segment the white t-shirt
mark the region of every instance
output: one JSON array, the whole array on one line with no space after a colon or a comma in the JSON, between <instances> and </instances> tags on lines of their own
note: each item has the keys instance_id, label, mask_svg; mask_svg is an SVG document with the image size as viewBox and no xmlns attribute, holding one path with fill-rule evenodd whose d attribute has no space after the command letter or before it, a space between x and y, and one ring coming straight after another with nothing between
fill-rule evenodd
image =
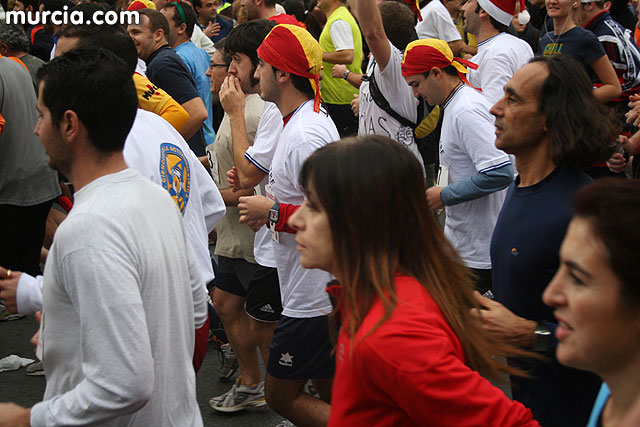
<instances>
[{"instance_id":1,"label":"white t-shirt","mask_svg":"<svg viewBox=\"0 0 640 427\"><path fill-rule=\"evenodd\" d=\"M343 20L337 20L333 22L330 28L330 34L331 40L335 48L335 51L347 50L349 49L353 50L354 46L353 33L351 28L347 22Z\"/></svg>"},{"instance_id":2,"label":"white t-shirt","mask_svg":"<svg viewBox=\"0 0 640 427\"><path fill-rule=\"evenodd\" d=\"M195 377L192 361L194 342L194 315L190 276L198 271L190 257L180 213L166 191L143 177L130 167L120 172L100 177L76 191L74 208L58 229L45 267L43 295L43 314L40 337L47 383L43 401L33 406L31 413L31 426L76 425L125 426L203 426L196 395Z\"/></svg>"},{"instance_id":3,"label":"white t-shirt","mask_svg":"<svg viewBox=\"0 0 640 427\"><path fill-rule=\"evenodd\" d=\"M440 0L431 0L425 7L421 9L422 21L418 22L415 28L419 39L433 38L443 40L447 42L452 42L457 40L461 40L461 36L455 25L451 16L446 8Z\"/></svg>"},{"instance_id":4,"label":"white t-shirt","mask_svg":"<svg viewBox=\"0 0 640 427\"><path fill-rule=\"evenodd\" d=\"M479 172L483 172L510 164L508 155L495 147L495 135L494 118L489 112L491 105L479 92L466 85L461 85L444 106L444 112L440 143L440 163L449 169L448 183L453 184L475 175ZM491 238L496 221L506 195L505 189L474 200L446 207L445 235L452 243L467 266L478 269L491 269L489 250Z\"/></svg>"},{"instance_id":5,"label":"white t-shirt","mask_svg":"<svg viewBox=\"0 0 640 427\"><path fill-rule=\"evenodd\" d=\"M527 63L533 56L533 52L528 43L508 33L501 33L477 44L478 52L471 60L479 66L477 70L470 69L468 76L469 82L473 85L482 89L482 94L492 106L503 97L505 85L515 72Z\"/></svg>"},{"instance_id":6,"label":"white t-shirt","mask_svg":"<svg viewBox=\"0 0 640 427\"><path fill-rule=\"evenodd\" d=\"M299 183L299 174L305 160L319 148L340 138L334 123L323 109L319 113L313 112L313 100L308 100L298 108L282 131L273 159L269 173L269 184L277 202L300 205L304 202L303 190ZM328 272L316 269L305 269L300 265L298 252L296 249L295 234L279 233L279 242L272 240L275 253L283 306L283 315L295 318L305 318L321 316L331 312L332 307L324 286L332 279Z\"/></svg>"},{"instance_id":7,"label":"white t-shirt","mask_svg":"<svg viewBox=\"0 0 640 427\"><path fill-rule=\"evenodd\" d=\"M135 121L125 143L123 152L126 163L147 178L165 188L172 197L183 214L185 230L189 244L193 251L198 268L201 274L200 285L206 294L206 286L214 277L208 246L208 234L222 218L225 213L225 205L219 191L210 175L189 147L181 135L165 120L153 113L138 108ZM203 325L207 315L205 304L203 313L198 313L197 325Z\"/></svg>"},{"instance_id":8,"label":"white t-shirt","mask_svg":"<svg viewBox=\"0 0 640 427\"><path fill-rule=\"evenodd\" d=\"M391 50L389 60L385 68L382 72L375 60L371 59L367 69L367 76L373 72L379 89L394 111L403 117L413 122L417 121L417 106L418 102L411 89L402 76L401 67L403 53L389 42ZM386 136L400 143L411 151L422 165L423 160L413 136L412 128L403 125L379 107L374 101L370 91L370 85L369 81L363 81L360 87L360 102L358 135L365 135L372 134Z\"/></svg>"},{"instance_id":9,"label":"white t-shirt","mask_svg":"<svg viewBox=\"0 0 640 427\"><path fill-rule=\"evenodd\" d=\"M246 158L260 170L268 174L283 126L282 114L274 103L270 102L265 102L265 106L259 121L253 145L249 147L245 154ZM265 225L256 232L254 242L254 259L260 266L275 268L276 265L270 231ZM265 188L268 183L268 175L263 180L256 188L256 193L262 195L266 195L266 190Z\"/></svg>"}]
</instances>

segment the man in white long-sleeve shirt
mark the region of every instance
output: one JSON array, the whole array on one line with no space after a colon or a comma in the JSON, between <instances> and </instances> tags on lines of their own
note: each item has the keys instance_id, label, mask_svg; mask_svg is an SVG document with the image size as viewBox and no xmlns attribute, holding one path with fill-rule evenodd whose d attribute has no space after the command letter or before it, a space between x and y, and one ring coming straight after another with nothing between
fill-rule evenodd
<instances>
[{"instance_id":1,"label":"man in white long-sleeve shirt","mask_svg":"<svg viewBox=\"0 0 640 427\"><path fill-rule=\"evenodd\" d=\"M40 116L36 130L44 145L51 165L69 178L77 189L73 211L58 229L45 269L43 289L43 313L39 346L42 353L47 384L43 401L28 410L12 404L0 404L0 422L18 426L85 425L152 425L201 426L202 422L195 394L195 377L191 361L194 339L194 312L200 310L190 284L199 272L189 252L179 210L167 192L127 167L122 154L125 139L136 114L137 99L129 70L112 54L105 51L77 49L55 59L41 69L38 108Z\"/></svg>"}]
</instances>

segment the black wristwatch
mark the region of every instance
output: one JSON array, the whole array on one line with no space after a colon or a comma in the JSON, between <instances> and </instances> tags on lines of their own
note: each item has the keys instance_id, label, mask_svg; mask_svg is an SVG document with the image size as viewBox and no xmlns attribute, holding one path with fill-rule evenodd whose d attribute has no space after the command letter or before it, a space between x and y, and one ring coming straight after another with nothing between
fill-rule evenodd
<instances>
[{"instance_id":1,"label":"black wristwatch","mask_svg":"<svg viewBox=\"0 0 640 427\"><path fill-rule=\"evenodd\" d=\"M534 345L533 350L540 353L545 353L548 349L550 344L551 338L551 332L549 328L543 323L539 322L536 327L534 334Z\"/></svg>"},{"instance_id":2,"label":"black wristwatch","mask_svg":"<svg viewBox=\"0 0 640 427\"><path fill-rule=\"evenodd\" d=\"M269 220L272 224L276 224L278 222L279 218L279 203L276 203L270 208L269 213Z\"/></svg>"}]
</instances>

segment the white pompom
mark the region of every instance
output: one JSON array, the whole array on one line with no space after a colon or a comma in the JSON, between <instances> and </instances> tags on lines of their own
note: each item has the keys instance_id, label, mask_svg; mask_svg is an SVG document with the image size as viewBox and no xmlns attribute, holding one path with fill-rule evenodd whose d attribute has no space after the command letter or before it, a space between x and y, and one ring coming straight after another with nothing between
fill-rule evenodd
<instances>
[{"instance_id":1,"label":"white pompom","mask_svg":"<svg viewBox=\"0 0 640 427\"><path fill-rule=\"evenodd\" d=\"M527 10L523 10L525 11L519 13L517 18L519 23L519 24L524 25L528 24L530 22L530 18L531 18L529 13Z\"/></svg>"}]
</instances>

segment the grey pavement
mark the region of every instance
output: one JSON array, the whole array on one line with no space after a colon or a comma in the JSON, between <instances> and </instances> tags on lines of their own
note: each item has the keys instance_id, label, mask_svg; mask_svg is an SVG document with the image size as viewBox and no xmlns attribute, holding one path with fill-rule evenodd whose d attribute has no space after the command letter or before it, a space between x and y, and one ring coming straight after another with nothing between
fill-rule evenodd
<instances>
[{"instance_id":1,"label":"grey pavement","mask_svg":"<svg viewBox=\"0 0 640 427\"><path fill-rule=\"evenodd\" d=\"M224 393L232 386L233 382L222 383L218 381L217 374L220 364L214 345L210 343L206 357L197 378L197 397L205 426L228 427L274 427L283 419L267 407L246 409L240 412L228 414L218 413L209 406L208 401L212 396L216 396ZM22 368L18 370L0 373L0 402L14 402L23 406L31 406L41 400L45 389L45 377L26 376L26 369ZM37 329L37 324L33 315L14 321L0 321L0 359L12 354L27 358L36 359L29 341Z\"/></svg>"}]
</instances>

